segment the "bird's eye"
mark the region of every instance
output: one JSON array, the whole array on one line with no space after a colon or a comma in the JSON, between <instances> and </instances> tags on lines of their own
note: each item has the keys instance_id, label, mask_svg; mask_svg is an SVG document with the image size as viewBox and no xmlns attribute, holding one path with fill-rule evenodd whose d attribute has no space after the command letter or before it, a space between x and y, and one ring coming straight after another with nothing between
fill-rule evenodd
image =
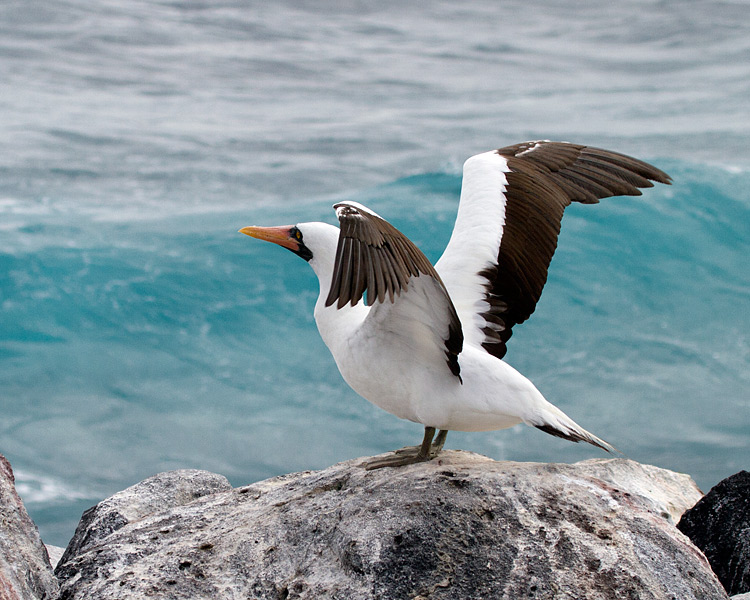
<instances>
[{"instance_id":1,"label":"bird's eye","mask_svg":"<svg viewBox=\"0 0 750 600\"><path fill-rule=\"evenodd\" d=\"M294 237L299 241L301 241L302 237L302 234L300 230L298 229L296 229L294 233Z\"/></svg>"}]
</instances>

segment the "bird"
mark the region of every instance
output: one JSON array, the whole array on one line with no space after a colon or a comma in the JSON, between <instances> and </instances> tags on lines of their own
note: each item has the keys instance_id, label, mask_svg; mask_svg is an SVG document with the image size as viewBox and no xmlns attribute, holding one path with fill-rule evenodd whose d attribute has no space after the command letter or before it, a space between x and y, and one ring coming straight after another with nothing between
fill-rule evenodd
<instances>
[{"instance_id":1,"label":"bird","mask_svg":"<svg viewBox=\"0 0 750 600\"><path fill-rule=\"evenodd\" d=\"M243 227L238 232L282 246L307 261L319 279L319 294L313 311L317 327L345 382L362 397L394 416L424 425L423 442L362 463L366 470L401 466L432 460L442 451L448 431L487 431L504 429L523 423L572 442L585 442L612 453L615 447L586 430L546 399L533 383L504 360L513 328L527 320L538 304L556 248L564 209L573 202L592 204L611 196L635 196L656 183L671 184L671 176L647 163L620 153L574 143L541 140L525 142L474 155L465 161L455 224L447 246L435 265L401 232L373 210L351 200L333 204L339 225L312 221L289 226Z\"/></svg>"}]
</instances>

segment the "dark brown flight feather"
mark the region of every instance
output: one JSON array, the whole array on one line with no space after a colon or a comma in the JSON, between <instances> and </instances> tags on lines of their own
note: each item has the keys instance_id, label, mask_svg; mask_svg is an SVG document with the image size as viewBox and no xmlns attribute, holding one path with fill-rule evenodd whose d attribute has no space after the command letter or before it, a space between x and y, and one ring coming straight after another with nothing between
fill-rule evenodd
<instances>
[{"instance_id":1,"label":"dark brown flight feather","mask_svg":"<svg viewBox=\"0 0 750 600\"><path fill-rule=\"evenodd\" d=\"M596 148L560 142L537 141L518 144L496 150L508 162L507 185L505 192L505 223L496 265L479 272L486 280L486 299L491 307L482 315L487 323L483 331L485 339L482 345L491 354L501 359L506 353L506 343L511 336L513 326L526 320L534 311L547 278L548 267L556 248L564 209L572 202L592 204L606 197L624 195L642 195L638 188L653 187L652 181L668 184L672 181L667 174L649 164L625 155Z\"/></svg>"},{"instance_id":2,"label":"dark brown flight feather","mask_svg":"<svg viewBox=\"0 0 750 600\"><path fill-rule=\"evenodd\" d=\"M339 309L349 303L354 307L367 292L367 304L382 303L388 300L393 303L401 292L407 290L411 278L422 275L434 278L445 298L448 309L448 336L445 342L445 353L450 371L460 379L460 369L457 358L463 347L463 334L458 316L446 289L434 267L420 250L405 236L388 222L374 214L360 209L347 203L334 204L340 223L340 231L331 286L326 301L326 306L336 305Z\"/></svg>"}]
</instances>

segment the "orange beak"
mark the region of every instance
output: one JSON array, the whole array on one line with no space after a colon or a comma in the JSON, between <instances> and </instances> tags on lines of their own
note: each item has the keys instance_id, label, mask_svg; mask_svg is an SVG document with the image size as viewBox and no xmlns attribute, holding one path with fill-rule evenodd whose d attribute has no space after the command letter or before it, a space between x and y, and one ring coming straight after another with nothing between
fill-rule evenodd
<instances>
[{"instance_id":1,"label":"orange beak","mask_svg":"<svg viewBox=\"0 0 750 600\"><path fill-rule=\"evenodd\" d=\"M240 233L262 240L274 243L294 251L299 251L299 242L291 236L292 226L265 227L247 226L239 230Z\"/></svg>"}]
</instances>

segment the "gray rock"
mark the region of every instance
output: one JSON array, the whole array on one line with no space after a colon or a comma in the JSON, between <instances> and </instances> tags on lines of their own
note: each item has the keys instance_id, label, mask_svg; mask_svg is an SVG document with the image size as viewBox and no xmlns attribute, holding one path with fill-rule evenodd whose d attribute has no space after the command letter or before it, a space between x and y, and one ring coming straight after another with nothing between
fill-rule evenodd
<instances>
[{"instance_id":1,"label":"gray rock","mask_svg":"<svg viewBox=\"0 0 750 600\"><path fill-rule=\"evenodd\" d=\"M679 529L689 537L705 554L715 572L729 594L738 594L750 592L750 472L742 471L723 480L713 488L693 507L684 514L678 525Z\"/></svg>"},{"instance_id":2,"label":"gray rock","mask_svg":"<svg viewBox=\"0 0 750 600\"><path fill-rule=\"evenodd\" d=\"M65 548L63 548L47 544L44 545L46 549L49 557L49 561L53 568L56 566L64 554Z\"/></svg>"},{"instance_id":3,"label":"gray rock","mask_svg":"<svg viewBox=\"0 0 750 600\"><path fill-rule=\"evenodd\" d=\"M58 585L53 573L46 550L42 542L36 527L29 517L22 502L15 489L15 482L11 466L4 456L0 455L0 600L36 600L57 598Z\"/></svg>"},{"instance_id":4,"label":"gray rock","mask_svg":"<svg viewBox=\"0 0 750 600\"><path fill-rule=\"evenodd\" d=\"M223 476L200 470L177 470L153 476L110 497L84 512L73 536L58 563L64 563L71 557L99 544L114 532L128 524L137 522L147 516L169 509L187 505L199 498L209 495L233 490L227 479Z\"/></svg>"},{"instance_id":5,"label":"gray rock","mask_svg":"<svg viewBox=\"0 0 750 600\"><path fill-rule=\"evenodd\" d=\"M153 511L103 534L117 496L105 502L106 509L95 508L88 517L89 527L99 528L100 534L67 552L57 571L61 584L61 599L202 598L314 599L420 598L443 599L502 598L609 599L723 599L728 598L702 554L670 522L701 496L689 478L622 459L585 461L574 465L498 462L467 452L447 451L438 460L396 469L366 471L354 460L316 472L301 472L198 498L191 502L155 507ZM162 478L174 481L176 474L163 474L149 480L158 489Z\"/></svg>"},{"instance_id":6,"label":"gray rock","mask_svg":"<svg viewBox=\"0 0 750 600\"><path fill-rule=\"evenodd\" d=\"M691 477L688 475L628 460L591 459L578 464L585 467L587 474L607 482L616 487L627 490L628 493L636 497L653 512L659 514L673 524L678 523L683 513L701 499L703 494Z\"/></svg>"}]
</instances>

